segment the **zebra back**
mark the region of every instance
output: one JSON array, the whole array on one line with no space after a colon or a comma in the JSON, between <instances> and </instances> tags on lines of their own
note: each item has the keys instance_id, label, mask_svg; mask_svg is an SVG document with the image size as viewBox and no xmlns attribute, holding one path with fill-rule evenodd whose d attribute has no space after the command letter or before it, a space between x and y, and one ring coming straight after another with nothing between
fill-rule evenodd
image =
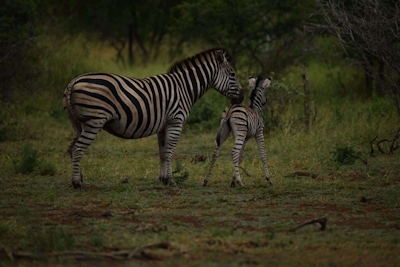
<instances>
[{"instance_id":1,"label":"zebra back","mask_svg":"<svg viewBox=\"0 0 400 267\"><path fill-rule=\"evenodd\" d=\"M72 80L65 90L63 104L70 118L78 123L96 120L103 124L105 130L117 136L130 139L148 136L156 133L163 129L165 125L172 122L183 125L189 115L192 106L208 89L214 88L227 97L233 99L243 98L243 92L233 69L230 65L231 57L225 49L210 49L194 56L175 63L167 73L141 79L130 78L119 75L106 73L91 73L82 75Z\"/></svg>"}]
</instances>

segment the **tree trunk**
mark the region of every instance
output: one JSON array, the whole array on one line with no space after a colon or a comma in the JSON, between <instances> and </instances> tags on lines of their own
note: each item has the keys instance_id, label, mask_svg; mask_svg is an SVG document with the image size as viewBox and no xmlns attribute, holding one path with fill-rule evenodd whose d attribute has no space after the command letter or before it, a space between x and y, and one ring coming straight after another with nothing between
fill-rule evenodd
<instances>
[{"instance_id":1,"label":"tree trunk","mask_svg":"<svg viewBox=\"0 0 400 267\"><path fill-rule=\"evenodd\" d=\"M372 96L373 88L373 79L365 70L364 74L365 72L365 81L367 96L370 97Z\"/></svg>"},{"instance_id":2,"label":"tree trunk","mask_svg":"<svg viewBox=\"0 0 400 267\"><path fill-rule=\"evenodd\" d=\"M380 82L378 86L377 87L377 92L379 96L384 96L384 89L382 87L381 83L384 82L384 63L381 59L379 62L379 76Z\"/></svg>"}]
</instances>

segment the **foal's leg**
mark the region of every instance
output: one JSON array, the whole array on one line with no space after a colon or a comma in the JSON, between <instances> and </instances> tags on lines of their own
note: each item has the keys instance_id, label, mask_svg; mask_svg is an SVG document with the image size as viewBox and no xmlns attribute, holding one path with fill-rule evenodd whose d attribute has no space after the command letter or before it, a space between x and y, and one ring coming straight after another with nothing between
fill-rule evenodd
<instances>
[{"instance_id":1,"label":"foal's leg","mask_svg":"<svg viewBox=\"0 0 400 267\"><path fill-rule=\"evenodd\" d=\"M235 144L233 149L232 152L231 151L234 167L234 174L232 178L231 187L235 187L236 185L243 186L243 184L240 177L239 168L240 162L242 158L243 160L243 156L244 144L245 146L247 132L243 130L240 130L237 129L233 130L235 137Z\"/></svg>"},{"instance_id":2,"label":"foal's leg","mask_svg":"<svg viewBox=\"0 0 400 267\"><path fill-rule=\"evenodd\" d=\"M93 141L98 132L102 129L107 119L97 119L88 121L81 125L81 131L79 136L76 141L75 140L70 144L72 145L71 149L73 172L72 179L72 183L75 189L83 187L83 175L81 171L80 164L81 159L85 151L90 145Z\"/></svg>"},{"instance_id":3,"label":"foal's leg","mask_svg":"<svg viewBox=\"0 0 400 267\"><path fill-rule=\"evenodd\" d=\"M242 162L244 158L244 152L245 146L248 140L249 139L245 139L241 150L239 156L239 167Z\"/></svg>"},{"instance_id":4,"label":"foal's leg","mask_svg":"<svg viewBox=\"0 0 400 267\"><path fill-rule=\"evenodd\" d=\"M273 182L270 179L270 175L268 171L266 160L266 157L264 149L264 139L263 132L261 129L255 136L258 147L261 157L261 159L263 166L266 178L266 179L272 187L273 186Z\"/></svg>"},{"instance_id":5,"label":"foal's leg","mask_svg":"<svg viewBox=\"0 0 400 267\"><path fill-rule=\"evenodd\" d=\"M219 149L226 140L228 137L230 133L230 128L227 122L226 121L221 124L221 125L218 133L216 137L216 146L213 152L211 160L209 169L203 182L203 186L207 186L207 185L212 168L216 160L219 155Z\"/></svg>"}]
</instances>

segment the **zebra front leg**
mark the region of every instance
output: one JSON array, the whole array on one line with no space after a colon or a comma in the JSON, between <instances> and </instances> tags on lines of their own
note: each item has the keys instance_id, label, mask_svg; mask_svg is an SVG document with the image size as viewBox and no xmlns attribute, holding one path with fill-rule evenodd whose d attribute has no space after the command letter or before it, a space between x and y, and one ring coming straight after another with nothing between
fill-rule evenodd
<instances>
[{"instance_id":1,"label":"zebra front leg","mask_svg":"<svg viewBox=\"0 0 400 267\"><path fill-rule=\"evenodd\" d=\"M165 185L177 186L172 177L172 162L174 155L177 143L179 139L182 129L182 124L176 124L172 125L166 126L165 130L158 133L159 154L161 163L160 167L160 171L159 180Z\"/></svg>"},{"instance_id":2,"label":"zebra front leg","mask_svg":"<svg viewBox=\"0 0 400 267\"><path fill-rule=\"evenodd\" d=\"M266 179L272 187L273 185L273 183L271 179L270 180L270 175L267 167L266 156L264 148L264 136L262 131L259 131L256 136L256 140L261 158L265 174Z\"/></svg>"}]
</instances>

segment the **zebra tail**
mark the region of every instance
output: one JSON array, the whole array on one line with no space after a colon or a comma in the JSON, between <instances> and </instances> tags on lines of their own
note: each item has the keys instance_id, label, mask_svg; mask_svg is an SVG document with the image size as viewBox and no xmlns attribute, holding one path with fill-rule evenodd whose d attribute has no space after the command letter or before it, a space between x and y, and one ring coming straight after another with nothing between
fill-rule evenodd
<instances>
[{"instance_id":1,"label":"zebra tail","mask_svg":"<svg viewBox=\"0 0 400 267\"><path fill-rule=\"evenodd\" d=\"M75 83L76 79L73 79L68 85L65 90L64 92L63 105L64 110L67 112L71 120L74 120L77 116L73 107L72 98L71 100L72 92L72 88Z\"/></svg>"},{"instance_id":2,"label":"zebra tail","mask_svg":"<svg viewBox=\"0 0 400 267\"><path fill-rule=\"evenodd\" d=\"M231 129L229 121L229 117L225 117L221 119L221 122L219 130L216 137L216 143L219 148L226 139L231 131Z\"/></svg>"}]
</instances>

